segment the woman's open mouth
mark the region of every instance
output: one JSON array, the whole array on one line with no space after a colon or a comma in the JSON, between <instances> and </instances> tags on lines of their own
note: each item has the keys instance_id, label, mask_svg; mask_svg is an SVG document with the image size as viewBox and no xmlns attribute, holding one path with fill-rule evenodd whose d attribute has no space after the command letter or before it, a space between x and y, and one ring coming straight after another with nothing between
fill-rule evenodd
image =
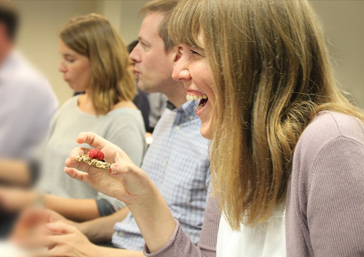
<instances>
[{"instance_id":1,"label":"woman's open mouth","mask_svg":"<svg viewBox=\"0 0 364 257\"><path fill-rule=\"evenodd\" d=\"M200 101L196 109L196 111L200 110L201 109L207 104L208 100L208 99L207 95L186 95L186 100L189 101L196 100L200 99Z\"/></svg>"}]
</instances>

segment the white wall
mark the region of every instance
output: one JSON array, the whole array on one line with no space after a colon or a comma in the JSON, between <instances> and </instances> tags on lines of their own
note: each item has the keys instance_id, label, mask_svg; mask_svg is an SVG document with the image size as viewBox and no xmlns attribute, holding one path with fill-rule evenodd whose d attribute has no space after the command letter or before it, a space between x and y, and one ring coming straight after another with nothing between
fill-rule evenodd
<instances>
[{"instance_id":1,"label":"white wall","mask_svg":"<svg viewBox=\"0 0 364 257\"><path fill-rule=\"evenodd\" d=\"M108 18L121 34L126 44L136 39L142 17L138 16L139 9L149 0L14 0L19 6L23 14L23 24L19 39L19 46L29 58L49 79L61 103L68 99L73 94L57 70L59 61L57 32L71 17L92 12L97 12ZM344 88L351 92L354 98L363 109L364 107L364 32L363 26L364 22L364 1L334 0L313 0L311 1L321 20L337 72L337 76Z\"/></svg>"},{"instance_id":2,"label":"white wall","mask_svg":"<svg viewBox=\"0 0 364 257\"><path fill-rule=\"evenodd\" d=\"M342 88L350 92L353 98L361 108L364 108L364 1L318 1L311 1L313 6L318 14L322 23L325 34L336 71L337 76Z\"/></svg>"},{"instance_id":3,"label":"white wall","mask_svg":"<svg viewBox=\"0 0 364 257\"><path fill-rule=\"evenodd\" d=\"M72 96L73 92L63 80L58 68L60 57L58 53L58 33L68 20L78 15L86 14L92 12L97 12L97 2L93 1L57 0L19 0L14 2L18 4L21 14L22 21L18 41L18 46L23 53L34 65L40 69L43 74L48 78L61 104Z\"/></svg>"},{"instance_id":4,"label":"white wall","mask_svg":"<svg viewBox=\"0 0 364 257\"><path fill-rule=\"evenodd\" d=\"M137 38L137 34L141 23L142 17L138 16L138 13L143 4L147 2L146 0L52 0L14 0L20 9L22 21L18 39L18 46L23 53L49 80L61 104L72 96L73 92L63 80L61 75L58 71L58 66L60 59L58 52L58 33L65 24L73 17L86 14L93 12L101 14L105 16L121 34L126 44L130 43Z\"/></svg>"}]
</instances>

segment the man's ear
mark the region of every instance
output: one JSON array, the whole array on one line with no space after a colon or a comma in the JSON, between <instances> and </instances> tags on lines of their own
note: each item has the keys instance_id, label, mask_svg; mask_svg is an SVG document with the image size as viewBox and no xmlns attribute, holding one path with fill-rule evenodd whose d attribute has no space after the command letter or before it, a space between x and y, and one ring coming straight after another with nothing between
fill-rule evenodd
<instances>
[{"instance_id":1,"label":"man's ear","mask_svg":"<svg viewBox=\"0 0 364 257\"><path fill-rule=\"evenodd\" d=\"M0 22L0 37L2 38L6 36L6 31L7 33L6 28L5 24Z\"/></svg>"}]
</instances>

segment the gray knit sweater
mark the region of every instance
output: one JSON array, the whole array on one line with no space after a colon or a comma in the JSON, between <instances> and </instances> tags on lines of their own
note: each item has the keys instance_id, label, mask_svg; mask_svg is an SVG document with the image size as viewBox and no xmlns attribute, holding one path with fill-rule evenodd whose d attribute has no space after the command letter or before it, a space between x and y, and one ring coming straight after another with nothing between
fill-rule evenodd
<instances>
[{"instance_id":1,"label":"gray knit sweater","mask_svg":"<svg viewBox=\"0 0 364 257\"><path fill-rule=\"evenodd\" d=\"M319 114L304 131L295 149L292 170L292 176L288 190L286 205L286 240L288 257L306 257L310 256L321 257L351 257L364 256L364 124L357 119L347 115L326 111ZM205 218L200 243L195 247L178 225L168 244L157 252L150 254L146 246L144 252L147 256L170 257L198 257L207 256L212 257L216 255L215 248L220 216L215 199L210 198L207 204Z\"/></svg>"},{"instance_id":2,"label":"gray knit sweater","mask_svg":"<svg viewBox=\"0 0 364 257\"><path fill-rule=\"evenodd\" d=\"M319 114L304 131L295 149L293 162L292 173L286 204L286 228L287 256L298 257L308 256L325 257L364 256L364 124L357 119L347 115L326 111Z\"/></svg>"}]
</instances>

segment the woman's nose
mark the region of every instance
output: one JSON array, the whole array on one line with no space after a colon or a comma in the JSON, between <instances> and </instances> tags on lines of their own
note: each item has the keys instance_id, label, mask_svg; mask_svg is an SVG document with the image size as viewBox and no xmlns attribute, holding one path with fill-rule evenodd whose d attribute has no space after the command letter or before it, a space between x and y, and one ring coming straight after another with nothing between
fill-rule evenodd
<instances>
[{"instance_id":1,"label":"woman's nose","mask_svg":"<svg viewBox=\"0 0 364 257\"><path fill-rule=\"evenodd\" d=\"M66 71L65 66L63 62L64 61L61 61L59 66L58 69L60 72L64 73Z\"/></svg>"},{"instance_id":2,"label":"woman's nose","mask_svg":"<svg viewBox=\"0 0 364 257\"><path fill-rule=\"evenodd\" d=\"M191 76L188 68L183 60L183 58L179 58L179 60L177 60L174 66L173 72L172 74L172 78L177 81L181 81L190 80L191 78Z\"/></svg>"}]
</instances>

